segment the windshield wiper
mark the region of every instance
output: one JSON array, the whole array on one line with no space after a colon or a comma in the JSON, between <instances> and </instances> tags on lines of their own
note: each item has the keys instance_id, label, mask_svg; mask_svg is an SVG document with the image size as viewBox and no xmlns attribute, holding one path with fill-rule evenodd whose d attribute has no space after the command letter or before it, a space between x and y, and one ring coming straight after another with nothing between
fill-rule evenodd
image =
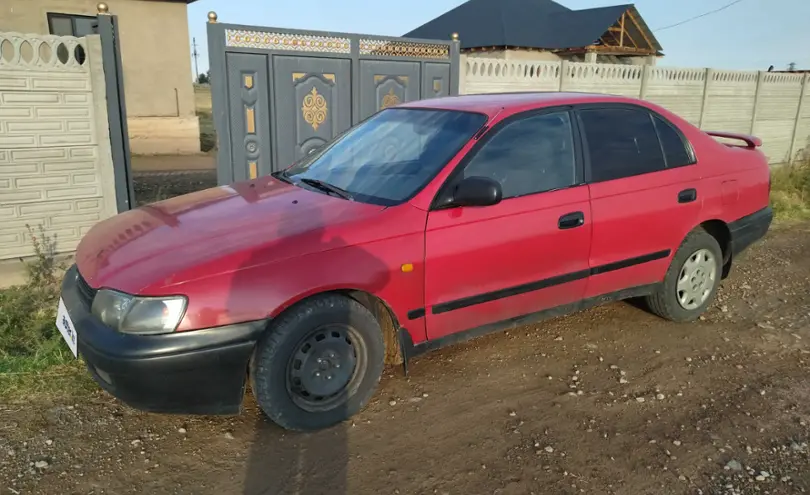
<instances>
[{"instance_id":1,"label":"windshield wiper","mask_svg":"<svg viewBox=\"0 0 810 495\"><path fill-rule=\"evenodd\" d=\"M326 192L330 192L335 194L344 199L353 200L352 195L347 191L339 187L317 179L307 178L300 178L300 181L308 185L316 188Z\"/></svg>"},{"instance_id":2,"label":"windshield wiper","mask_svg":"<svg viewBox=\"0 0 810 495\"><path fill-rule=\"evenodd\" d=\"M286 171L282 170L271 173L270 175L275 178L284 182L292 184L294 182L286 175Z\"/></svg>"}]
</instances>

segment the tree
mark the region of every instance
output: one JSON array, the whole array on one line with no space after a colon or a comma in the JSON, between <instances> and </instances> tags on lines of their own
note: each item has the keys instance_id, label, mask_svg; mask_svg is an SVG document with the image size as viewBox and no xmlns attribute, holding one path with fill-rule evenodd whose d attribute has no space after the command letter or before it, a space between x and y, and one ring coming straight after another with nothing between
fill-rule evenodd
<instances>
[{"instance_id":1,"label":"tree","mask_svg":"<svg viewBox=\"0 0 810 495\"><path fill-rule=\"evenodd\" d=\"M791 72L795 71L796 69L796 63L794 62L790 62L788 65L787 70Z\"/></svg>"},{"instance_id":2,"label":"tree","mask_svg":"<svg viewBox=\"0 0 810 495\"><path fill-rule=\"evenodd\" d=\"M197 82L199 84L210 84L210 71L206 71L205 73L199 74Z\"/></svg>"}]
</instances>

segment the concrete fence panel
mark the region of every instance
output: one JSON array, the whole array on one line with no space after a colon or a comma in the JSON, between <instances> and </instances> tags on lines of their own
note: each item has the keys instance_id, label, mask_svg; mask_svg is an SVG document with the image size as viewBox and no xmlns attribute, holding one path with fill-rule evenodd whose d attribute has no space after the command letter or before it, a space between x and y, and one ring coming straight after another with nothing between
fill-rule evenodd
<instances>
[{"instance_id":1,"label":"concrete fence panel","mask_svg":"<svg viewBox=\"0 0 810 495\"><path fill-rule=\"evenodd\" d=\"M467 93L479 93L525 91L528 86L537 91L557 91L560 87L560 75L561 67L558 62L531 61L470 57L463 56L461 60L462 85L460 91ZM468 86L464 87L465 81Z\"/></svg>"},{"instance_id":2,"label":"concrete fence panel","mask_svg":"<svg viewBox=\"0 0 810 495\"><path fill-rule=\"evenodd\" d=\"M664 67L649 66L645 90L641 97L670 110L695 125L699 125L703 100L703 95L706 78L706 69L683 69Z\"/></svg>"},{"instance_id":3,"label":"concrete fence panel","mask_svg":"<svg viewBox=\"0 0 810 495\"><path fill-rule=\"evenodd\" d=\"M750 133L758 84L758 71L711 71L707 86L707 103L704 110L702 128L709 130L723 130L744 133Z\"/></svg>"},{"instance_id":4,"label":"concrete fence panel","mask_svg":"<svg viewBox=\"0 0 810 495\"><path fill-rule=\"evenodd\" d=\"M765 73L757 101L757 112L752 132L763 139L763 151L772 162L781 162L788 161L791 157L791 144L793 140L794 126L798 125L797 114L802 90L803 74Z\"/></svg>"},{"instance_id":5,"label":"concrete fence panel","mask_svg":"<svg viewBox=\"0 0 810 495\"><path fill-rule=\"evenodd\" d=\"M791 142L791 160L798 158L806 157L810 160L810 73L806 73L802 81L801 92L801 96L797 110L796 124Z\"/></svg>"},{"instance_id":6,"label":"concrete fence panel","mask_svg":"<svg viewBox=\"0 0 810 495\"><path fill-rule=\"evenodd\" d=\"M55 239L57 252L72 252L86 231L97 222L116 213L116 208L110 147L100 41L97 35L81 38L0 33L0 260L32 255L33 251L26 225L38 231L40 226Z\"/></svg>"},{"instance_id":7,"label":"concrete fence panel","mask_svg":"<svg viewBox=\"0 0 810 495\"><path fill-rule=\"evenodd\" d=\"M602 93L634 97L639 97L641 89L643 66L631 65L584 63L566 63L563 74L562 91Z\"/></svg>"},{"instance_id":8,"label":"concrete fence panel","mask_svg":"<svg viewBox=\"0 0 810 495\"><path fill-rule=\"evenodd\" d=\"M705 130L723 130L756 135L763 139L763 151L772 163L786 163L810 148L810 92L808 88L810 74L797 74L631 65L518 60L463 56L461 94L513 91L567 91L611 94L642 98L662 106Z\"/></svg>"}]
</instances>

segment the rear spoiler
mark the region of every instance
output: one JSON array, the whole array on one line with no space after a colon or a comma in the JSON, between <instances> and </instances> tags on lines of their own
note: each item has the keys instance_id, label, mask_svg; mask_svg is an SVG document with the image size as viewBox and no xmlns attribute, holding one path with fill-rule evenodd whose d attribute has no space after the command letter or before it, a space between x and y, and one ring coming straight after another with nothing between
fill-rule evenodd
<instances>
[{"instance_id":1,"label":"rear spoiler","mask_svg":"<svg viewBox=\"0 0 810 495\"><path fill-rule=\"evenodd\" d=\"M740 133L727 132L717 131L703 131L707 134L714 137L740 140L746 142L746 147L751 149L762 146L762 140L757 137Z\"/></svg>"}]
</instances>

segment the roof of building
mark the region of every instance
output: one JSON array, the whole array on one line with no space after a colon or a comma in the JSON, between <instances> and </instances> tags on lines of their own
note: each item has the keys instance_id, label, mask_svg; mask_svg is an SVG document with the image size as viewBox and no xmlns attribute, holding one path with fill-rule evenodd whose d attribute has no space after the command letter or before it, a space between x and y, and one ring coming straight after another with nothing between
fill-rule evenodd
<instances>
[{"instance_id":1,"label":"roof of building","mask_svg":"<svg viewBox=\"0 0 810 495\"><path fill-rule=\"evenodd\" d=\"M458 33L462 49L486 47L515 47L554 50L578 48L600 44L601 40L612 28L616 30L628 13L627 31L638 49L643 44L649 49L657 52L663 50L632 4L628 4L580 10L571 10L551 0L469 0L464 3L404 35L411 38L449 39L453 33Z\"/></svg>"}]
</instances>

